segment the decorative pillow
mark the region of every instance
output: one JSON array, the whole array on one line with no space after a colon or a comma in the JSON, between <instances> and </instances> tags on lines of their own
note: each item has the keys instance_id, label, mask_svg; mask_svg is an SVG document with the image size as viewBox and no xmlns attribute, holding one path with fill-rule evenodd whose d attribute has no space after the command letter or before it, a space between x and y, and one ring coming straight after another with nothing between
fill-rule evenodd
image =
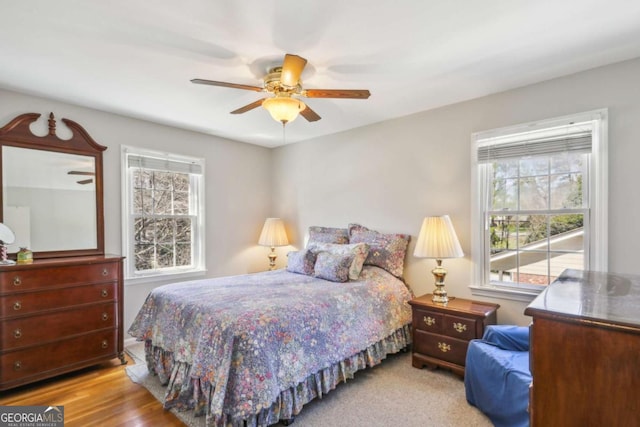
<instances>
[{"instance_id":1,"label":"decorative pillow","mask_svg":"<svg viewBox=\"0 0 640 427\"><path fill-rule=\"evenodd\" d=\"M352 263L349 268L349 280L357 280L362 270L365 261L369 252L369 247L367 243L345 244L319 243L311 243L307 248L317 253L323 251L329 252L336 255L347 255L352 254L354 257Z\"/></svg>"},{"instance_id":2,"label":"decorative pillow","mask_svg":"<svg viewBox=\"0 0 640 427\"><path fill-rule=\"evenodd\" d=\"M349 243L349 236L347 228L336 228L315 226L311 226L309 229L309 239L308 244L315 243L324 243L345 244Z\"/></svg>"},{"instance_id":3,"label":"decorative pillow","mask_svg":"<svg viewBox=\"0 0 640 427\"><path fill-rule=\"evenodd\" d=\"M399 234L384 234L367 228L357 224L349 224L349 235L351 243L367 243L369 246L369 252L364 263L366 265L372 265L380 267L397 277L402 279L404 264L404 260L411 235Z\"/></svg>"},{"instance_id":4,"label":"decorative pillow","mask_svg":"<svg viewBox=\"0 0 640 427\"><path fill-rule=\"evenodd\" d=\"M352 254L342 255L334 254L330 252L322 251L317 254L316 262L314 268L314 277L336 282L346 282L349 278L349 267L353 261L354 255Z\"/></svg>"},{"instance_id":5,"label":"decorative pillow","mask_svg":"<svg viewBox=\"0 0 640 427\"><path fill-rule=\"evenodd\" d=\"M296 251L292 251L287 254L288 261L287 264L287 271L300 274L309 275L314 275L314 267L316 260L316 253L310 250L304 250Z\"/></svg>"}]
</instances>

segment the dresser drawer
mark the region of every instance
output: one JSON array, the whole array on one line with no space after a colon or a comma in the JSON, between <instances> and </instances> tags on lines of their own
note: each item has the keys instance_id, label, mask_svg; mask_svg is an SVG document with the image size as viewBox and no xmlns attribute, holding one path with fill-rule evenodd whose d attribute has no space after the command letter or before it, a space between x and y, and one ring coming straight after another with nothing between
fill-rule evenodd
<instances>
[{"instance_id":1,"label":"dresser drawer","mask_svg":"<svg viewBox=\"0 0 640 427\"><path fill-rule=\"evenodd\" d=\"M34 380L97 363L110 357L116 357L116 330L108 330L47 344L34 348L5 353L0 358L0 382L5 383L10 386L10 382L22 383L29 382L29 376Z\"/></svg>"},{"instance_id":2,"label":"dresser drawer","mask_svg":"<svg viewBox=\"0 0 640 427\"><path fill-rule=\"evenodd\" d=\"M2 333L0 339L3 351L66 338L71 336L108 328L114 328L116 324L116 304L112 303L94 305L46 314L20 318L3 322L1 328Z\"/></svg>"},{"instance_id":3,"label":"dresser drawer","mask_svg":"<svg viewBox=\"0 0 640 427\"><path fill-rule=\"evenodd\" d=\"M458 339L469 340L481 337L476 337L476 329L477 319L446 315L444 322L444 334Z\"/></svg>"},{"instance_id":4,"label":"dresser drawer","mask_svg":"<svg viewBox=\"0 0 640 427\"><path fill-rule=\"evenodd\" d=\"M438 313L413 307L412 322L416 329L433 333L443 333L443 325L445 316L439 313Z\"/></svg>"},{"instance_id":5,"label":"dresser drawer","mask_svg":"<svg viewBox=\"0 0 640 427\"><path fill-rule=\"evenodd\" d=\"M11 295L0 297L0 318L5 318L30 314L56 309L86 304L103 302L116 301L117 297L117 283L104 283L93 285L26 293L15 293Z\"/></svg>"},{"instance_id":6,"label":"dresser drawer","mask_svg":"<svg viewBox=\"0 0 640 427\"><path fill-rule=\"evenodd\" d=\"M458 365L465 366L466 353L468 345L468 341L460 340L442 335L433 334L417 330L415 332L413 345L416 352Z\"/></svg>"},{"instance_id":7,"label":"dresser drawer","mask_svg":"<svg viewBox=\"0 0 640 427\"><path fill-rule=\"evenodd\" d=\"M7 271L0 272L0 293L11 293L24 290L31 290L77 284L84 284L108 281L116 281L118 278L119 268L117 263L99 263L101 264L71 265L65 266L53 269L41 268L36 268L14 269Z\"/></svg>"}]
</instances>

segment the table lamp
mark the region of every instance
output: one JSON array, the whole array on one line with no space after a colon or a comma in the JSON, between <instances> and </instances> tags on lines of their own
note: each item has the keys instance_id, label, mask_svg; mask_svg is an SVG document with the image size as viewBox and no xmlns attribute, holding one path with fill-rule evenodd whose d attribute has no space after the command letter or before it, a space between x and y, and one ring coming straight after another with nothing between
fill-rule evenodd
<instances>
[{"instance_id":1,"label":"table lamp","mask_svg":"<svg viewBox=\"0 0 640 427\"><path fill-rule=\"evenodd\" d=\"M12 244L15 240L15 236L13 232L9 227L2 223L0 223L0 265L11 265L15 264L15 261L7 259L7 245Z\"/></svg>"},{"instance_id":2,"label":"table lamp","mask_svg":"<svg viewBox=\"0 0 640 427\"><path fill-rule=\"evenodd\" d=\"M423 222L415 248L414 253L414 257L436 259L437 266L432 270L435 280L435 288L432 299L435 303L446 303L450 300L444 287L444 281L447 271L442 266L442 259L449 258L458 258L464 256L456 234L450 219L448 215L433 217L426 217Z\"/></svg>"},{"instance_id":3,"label":"table lamp","mask_svg":"<svg viewBox=\"0 0 640 427\"><path fill-rule=\"evenodd\" d=\"M262 246L267 246L271 248L271 252L268 254L270 270L274 270L277 256L275 252L275 246L285 246L289 244L285 229L283 220L279 218L267 218L264 224L259 240L258 244Z\"/></svg>"}]
</instances>

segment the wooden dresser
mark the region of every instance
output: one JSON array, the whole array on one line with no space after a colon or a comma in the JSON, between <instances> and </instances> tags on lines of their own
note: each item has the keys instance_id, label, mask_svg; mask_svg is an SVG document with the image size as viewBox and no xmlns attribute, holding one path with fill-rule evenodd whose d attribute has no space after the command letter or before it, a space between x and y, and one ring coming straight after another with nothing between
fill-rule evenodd
<instances>
[{"instance_id":1,"label":"wooden dresser","mask_svg":"<svg viewBox=\"0 0 640 427\"><path fill-rule=\"evenodd\" d=\"M32 264L5 266L0 266L0 391L119 357L125 363L123 351L123 287L122 256L85 256L36 260Z\"/></svg>"},{"instance_id":2,"label":"wooden dresser","mask_svg":"<svg viewBox=\"0 0 640 427\"><path fill-rule=\"evenodd\" d=\"M532 426L640 426L639 399L640 387L640 276L635 276L574 270L566 270L526 308L525 313L533 317L531 332L530 362L533 379L530 395L530 417Z\"/></svg>"},{"instance_id":3,"label":"wooden dresser","mask_svg":"<svg viewBox=\"0 0 640 427\"><path fill-rule=\"evenodd\" d=\"M500 305L457 298L451 299L447 304L433 303L431 293L414 299L409 302L412 307L413 316L412 321L413 348L412 353L412 365L417 368L425 366L432 368L439 367L446 368L463 377L467 348L470 340L482 337L486 326L497 322L497 310Z\"/></svg>"}]
</instances>

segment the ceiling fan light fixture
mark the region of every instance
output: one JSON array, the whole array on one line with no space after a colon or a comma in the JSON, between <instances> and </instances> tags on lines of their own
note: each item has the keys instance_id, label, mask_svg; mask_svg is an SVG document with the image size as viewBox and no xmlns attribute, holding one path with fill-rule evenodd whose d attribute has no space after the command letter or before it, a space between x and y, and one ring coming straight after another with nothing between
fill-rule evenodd
<instances>
[{"instance_id":1,"label":"ceiling fan light fixture","mask_svg":"<svg viewBox=\"0 0 640 427\"><path fill-rule=\"evenodd\" d=\"M303 111L306 107L305 103L298 99L289 97L277 96L275 97L266 99L262 102L262 106L269 112L273 119L284 124L288 123L296 119L301 111Z\"/></svg>"}]
</instances>

